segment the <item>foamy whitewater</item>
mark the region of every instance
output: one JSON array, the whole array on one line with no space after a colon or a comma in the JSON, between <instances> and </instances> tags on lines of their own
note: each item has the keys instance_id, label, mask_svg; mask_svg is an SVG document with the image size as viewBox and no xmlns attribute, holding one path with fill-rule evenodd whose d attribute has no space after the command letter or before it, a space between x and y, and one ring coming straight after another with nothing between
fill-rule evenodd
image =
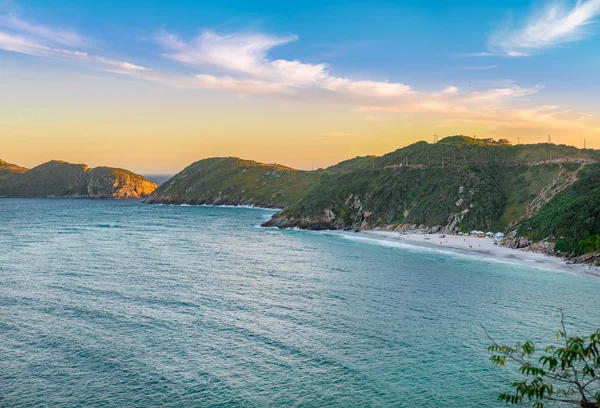
<instances>
[{"instance_id":1,"label":"foamy whitewater","mask_svg":"<svg viewBox=\"0 0 600 408\"><path fill-rule=\"evenodd\" d=\"M572 329L584 333L600 326L600 278L523 260L428 246L386 236L337 232L311 232L257 227L274 212L253 208L146 205L136 201L37 199L0 199L0 407L56 406L114 407L260 407L264 406L343 407L385 406L396 407L497 407L496 393L509 390L510 372L490 365L483 325L500 341L510 343L531 338L544 344L551 342L559 324L558 307L564 307Z\"/></svg>"}]
</instances>

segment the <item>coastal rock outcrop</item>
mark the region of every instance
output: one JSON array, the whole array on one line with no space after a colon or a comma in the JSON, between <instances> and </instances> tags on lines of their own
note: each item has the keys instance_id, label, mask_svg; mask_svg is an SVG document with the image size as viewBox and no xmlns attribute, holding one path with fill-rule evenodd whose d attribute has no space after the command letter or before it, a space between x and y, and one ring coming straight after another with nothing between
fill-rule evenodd
<instances>
[{"instance_id":1,"label":"coastal rock outcrop","mask_svg":"<svg viewBox=\"0 0 600 408\"><path fill-rule=\"evenodd\" d=\"M517 235L517 231L512 230L509 234L505 236L504 241L504 245L511 248L518 249L525 248L531 245L531 242L525 237Z\"/></svg>"},{"instance_id":2,"label":"coastal rock outcrop","mask_svg":"<svg viewBox=\"0 0 600 408\"><path fill-rule=\"evenodd\" d=\"M89 173L89 178L87 188L87 196L91 198L104 198L127 199L148 197L157 187L157 185L141 176L126 170L106 167L93 168Z\"/></svg>"}]
</instances>

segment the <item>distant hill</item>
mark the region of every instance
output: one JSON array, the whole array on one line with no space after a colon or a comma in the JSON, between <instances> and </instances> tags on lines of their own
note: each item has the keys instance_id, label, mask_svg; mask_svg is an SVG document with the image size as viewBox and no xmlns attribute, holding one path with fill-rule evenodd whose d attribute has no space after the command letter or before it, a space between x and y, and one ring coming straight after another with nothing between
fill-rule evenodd
<instances>
[{"instance_id":1,"label":"distant hill","mask_svg":"<svg viewBox=\"0 0 600 408\"><path fill-rule=\"evenodd\" d=\"M9 197L78 197L101 198L138 198L147 196L155 190L156 184L147 180L141 176L123 169L104 167L99 167L92 169L83 164L73 164L60 161L49 161L30 170L4 162L0 162L0 196Z\"/></svg>"},{"instance_id":2,"label":"distant hill","mask_svg":"<svg viewBox=\"0 0 600 408\"><path fill-rule=\"evenodd\" d=\"M254 205L266 207L282 208L293 203L308 192L318 178L317 173L297 170L288 167L275 164L264 164L253 161L228 157L201 160L192 164L163 184L145 201L149 203L202 204L245 205Z\"/></svg>"},{"instance_id":3,"label":"distant hill","mask_svg":"<svg viewBox=\"0 0 600 408\"><path fill-rule=\"evenodd\" d=\"M350 159L323 170L310 172L234 158L205 159L193 164L166 182L147 199L147 203L169 203L247 205L285 208L264 225L269 226L315 229L418 229L431 232L451 232L477 230L506 231L508 245L520 247L543 241L547 251L555 250L574 255L589 253L597 239L600 243L600 228L597 224L597 214L600 186L598 151L554 144L512 145L507 141L480 140L462 136L451 136L433 144L419 142L379 157L373 156ZM570 219L563 207L587 215L587 219Z\"/></svg>"}]
</instances>

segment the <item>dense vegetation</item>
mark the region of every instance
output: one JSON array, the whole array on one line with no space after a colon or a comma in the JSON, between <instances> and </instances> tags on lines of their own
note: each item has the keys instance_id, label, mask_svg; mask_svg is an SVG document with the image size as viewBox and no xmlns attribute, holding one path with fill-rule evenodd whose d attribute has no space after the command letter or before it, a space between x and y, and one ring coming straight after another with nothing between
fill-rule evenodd
<instances>
[{"instance_id":1,"label":"dense vegetation","mask_svg":"<svg viewBox=\"0 0 600 408\"><path fill-rule=\"evenodd\" d=\"M351 173L331 174L325 175L305 198L287 208L280 216L295 219L306 217L320 216L327 209L335 216L329 220L331 225L320 225L324 227L342 228L347 227L385 226L391 224L412 224L430 226L452 223L451 217L455 216L456 224L466 228L477 226L489 228L501 217L506 200L506 196L500 187L499 169L494 166L485 167L477 166L458 166L446 168L415 169L408 167L385 170L357 170Z\"/></svg>"},{"instance_id":2,"label":"dense vegetation","mask_svg":"<svg viewBox=\"0 0 600 408\"><path fill-rule=\"evenodd\" d=\"M329 171L350 171L360 169L375 169L395 165L432 166L481 165L514 165L548 161L557 159L572 160L587 160L594 161L598 159L598 152L591 149L580 149L570 146L544 143L532 145L518 145L514 146L506 144L488 143L483 140L462 136L452 136L443 139L433 145L423 141L416 143L379 157L371 156L347 160L328 168Z\"/></svg>"},{"instance_id":3,"label":"dense vegetation","mask_svg":"<svg viewBox=\"0 0 600 408\"><path fill-rule=\"evenodd\" d=\"M52 161L28 170L15 165L5 166L4 177L0 177L0 196L19 197L81 197L104 198L137 198L147 196L156 188L155 184L127 170L104 167L91 169L82 164L72 164L60 161Z\"/></svg>"},{"instance_id":4,"label":"dense vegetation","mask_svg":"<svg viewBox=\"0 0 600 408\"><path fill-rule=\"evenodd\" d=\"M521 223L518 230L519 234L529 237L534 242L549 237L556 242L555 251L578 255L600 251L600 165L590 165L578 173L579 180L569 186L558 194L535 214Z\"/></svg>"},{"instance_id":5,"label":"dense vegetation","mask_svg":"<svg viewBox=\"0 0 600 408\"><path fill-rule=\"evenodd\" d=\"M519 219L527 216L530 203L538 199L542 190L562 172L568 173L563 164L549 163L536 166L512 166L509 171L502 165L483 165L436 167L400 167L377 170L359 170L326 174L306 197L279 214L274 220L298 220L294 226L309 228L305 221L311 218L318 218L318 228L355 228L390 227L406 225L430 227L436 226L449 232L457 230L468 231L474 229L503 230ZM330 210L328 222L322 223L325 210Z\"/></svg>"},{"instance_id":6,"label":"dense vegetation","mask_svg":"<svg viewBox=\"0 0 600 408\"><path fill-rule=\"evenodd\" d=\"M280 208L292 204L310 191L321 173L315 172L306 172L275 164L264 164L253 161L231 158L213 158L198 161L189 166L159 187L145 202L152 203L255 205Z\"/></svg>"}]
</instances>

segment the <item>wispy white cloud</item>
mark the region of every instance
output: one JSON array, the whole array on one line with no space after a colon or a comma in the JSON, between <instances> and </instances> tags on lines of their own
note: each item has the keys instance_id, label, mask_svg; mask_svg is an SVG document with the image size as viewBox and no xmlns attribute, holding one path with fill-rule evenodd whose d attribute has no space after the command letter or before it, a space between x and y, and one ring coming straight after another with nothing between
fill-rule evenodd
<instances>
[{"instance_id":1,"label":"wispy white cloud","mask_svg":"<svg viewBox=\"0 0 600 408\"><path fill-rule=\"evenodd\" d=\"M85 47L89 45L89 40L82 36L72 31L56 29L52 29L45 26L31 23L22 19L16 15L11 13L12 14L0 15L0 27L22 33L26 33L37 39L47 41L69 47Z\"/></svg>"},{"instance_id":2,"label":"wispy white cloud","mask_svg":"<svg viewBox=\"0 0 600 408\"><path fill-rule=\"evenodd\" d=\"M525 130L531 132L535 132L541 129L569 132L582 132L590 134L600 134L600 127L584 122L583 119L588 119L588 115L577 113L570 110L561 110L559 106L545 105L544 106L528 108L512 108L507 106L496 112L484 113L477 116L457 115L449 118L443 119L438 122L438 127L463 127L467 125L476 125L485 128L490 131L500 131L503 135L508 130Z\"/></svg>"},{"instance_id":3,"label":"wispy white cloud","mask_svg":"<svg viewBox=\"0 0 600 408\"><path fill-rule=\"evenodd\" d=\"M286 87L279 83L262 81L253 79L238 79L227 76L219 76L200 74L195 77L195 84L203 88L214 89L238 93L242 95L268 93L270 94L285 93L291 92Z\"/></svg>"},{"instance_id":4,"label":"wispy white cloud","mask_svg":"<svg viewBox=\"0 0 600 408\"><path fill-rule=\"evenodd\" d=\"M58 48L49 45L34 38L32 38L15 33L9 33L0 30L0 49L15 52L36 56L44 56L48 57L52 56L69 57L83 57L87 56L87 53L79 51L74 51L66 49Z\"/></svg>"},{"instance_id":5,"label":"wispy white cloud","mask_svg":"<svg viewBox=\"0 0 600 408\"><path fill-rule=\"evenodd\" d=\"M223 89L230 91L248 92L248 89L257 94L290 92L296 92L300 89L311 89L357 96L392 97L404 94L410 91L410 87L404 84L381 81L357 80L331 75L329 65L324 63L312 64L296 60L270 59L267 55L272 48L297 40L297 36L274 36L262 34L237 33L223 36L212 32L206 31L191 41L185 42L172 34L163 32L157 36L157 41L165 50L164 56L175 61L209 71L200 75L201 82L208 84L210 88L218 89L221 84Z\"/></svg>"},{"instance_id":6,"label":"wispy white cloud","mask_svg":"<svg viewBox=\"0 0 600 408\"><path fill-rule=\"evenodd\" d=\"M460 129L466 126L478 126L491 131L506 132L506 130L520 130L537 131L541 129L551 129L569 132L585 132L593 134L600 134L600 128L596 125L589 123L590 115L576 112L553 105L531 106L526 97L541 91L543 87L539 86L524 88L514 85L481 91L460 91L453 93L418 94L393 104L368 105L357 108L358 112L371 114L379 112L397 115L404 115L409 114L422 115L426 118L436 117L437 127Z\"/></svg>"},{"instance_id":7,"label":"wispy white cloud","mask_svg":"<svg viewBox=\"0 0 600 408\"><path fill-rule=\"evenodd\" d=\"M138 65L129 62L116 60L99 56L94 56L92 59L110 67L107 70L111 72L130 74L138 74L144 71L148 71L148 68Z\"/></svg>"},{"instance_id":8,"label":"wispy white cloud","mask_svg":"<svg viewBox=\"0 0 600 408\"><path fill-rule=\"evenodd\" d=\"M527 19L523 26L516 28L508 26L494 34L490 41L491 48L510 56L526 56L537 50L548 48L566 43L580 40L591 34L590 26L598 21L594 19L600 15L600 0L578 0L568 8L565 2L555 2L547 4L542 10L534 14Z\"/></svg>"},{"instance_id":9,"label":"wispy white cloud","mask_svg":"<svg viewBox=\"0 0 600 408\"><path fill-rule=\"evenodd\" d=\"M74 32L47 27L42 25L29 23L13 14L0 15L0 50L10 51L40 57L64 59L80 62L99 67L107 71L130 75L139 73L148 70L144 67L125 61L121 61L97 55L92 55L85 51L81 51L78 47L88 46L89 42L86 38Z\"/></svg>"},{"instance_id":10,"label":"wispy white cloud","mask_svg":"<svg viewBox=\"0 0 600 408\"><path fill-rule=\"evenodd\" d=\"M259 34L234 34L222 36L210 31L206 31L191 41L185 42L172 34L163 32L157 36L157 40L166 50L164 56L179 62L196 67L213 67L233 73L243 73L259 77L268 77L275 74L276 70L266 58L268 51L274 47L288 43L295 40L296 36L288 36L282 37Z\"/></svg>"},{"instance_id":11,"label":"wispy white cloud","mask_svg":"<svg viewBox=\"0 0 600 408\"><path fill-rule=\"evenodd\" d=\"M456 94L459 92L459 88L455 86L449 86L441 92L451 94Z\"/></svg>"},{"instance_id":12,"label":"wispy white cloud","mask_svg":"<svg viewBox=\"0 0 600 408\"><path fill-rule=\"evenodd\" d=\"M474 52L472 53L466 53L456 54L457 56L466 57L488 57L497 56L497 54L490 52Z\"/></svg>"},{"instance_id":13,"label":"wispy white cloud","mask_svg":"<svg viewBox=\"0 0 600 408\"><path fill-rule=\"evenodd\" d=\"M357 80L357 81L346 78L339 78L327 76L321 83L322 88L332 91L343 93L375 97L381 97L386 98L395 97L407 94L411 91L411 87L404 84L376 81Z\"/></svg>"},{"instance_id":14,"label":"wispy white cloud","mask_svg":"<svg viewBox=\"0 0 600 408\"><path fill-rule=\"evenodd\" d=\"M523 102L523 98L541 91L542 87L523 88L516 85L512 85L502 88L498 88L481 91L462 91L457 88L451 92L415 93L406 98L389 103L384 104L360 106L357 110L362 113L390 112L398 114L430 114L440 118L452 118L463 117L469 119L479 119L483 117L502 117L501 112L516 101Z\"/></svg>"}]
</instances>

